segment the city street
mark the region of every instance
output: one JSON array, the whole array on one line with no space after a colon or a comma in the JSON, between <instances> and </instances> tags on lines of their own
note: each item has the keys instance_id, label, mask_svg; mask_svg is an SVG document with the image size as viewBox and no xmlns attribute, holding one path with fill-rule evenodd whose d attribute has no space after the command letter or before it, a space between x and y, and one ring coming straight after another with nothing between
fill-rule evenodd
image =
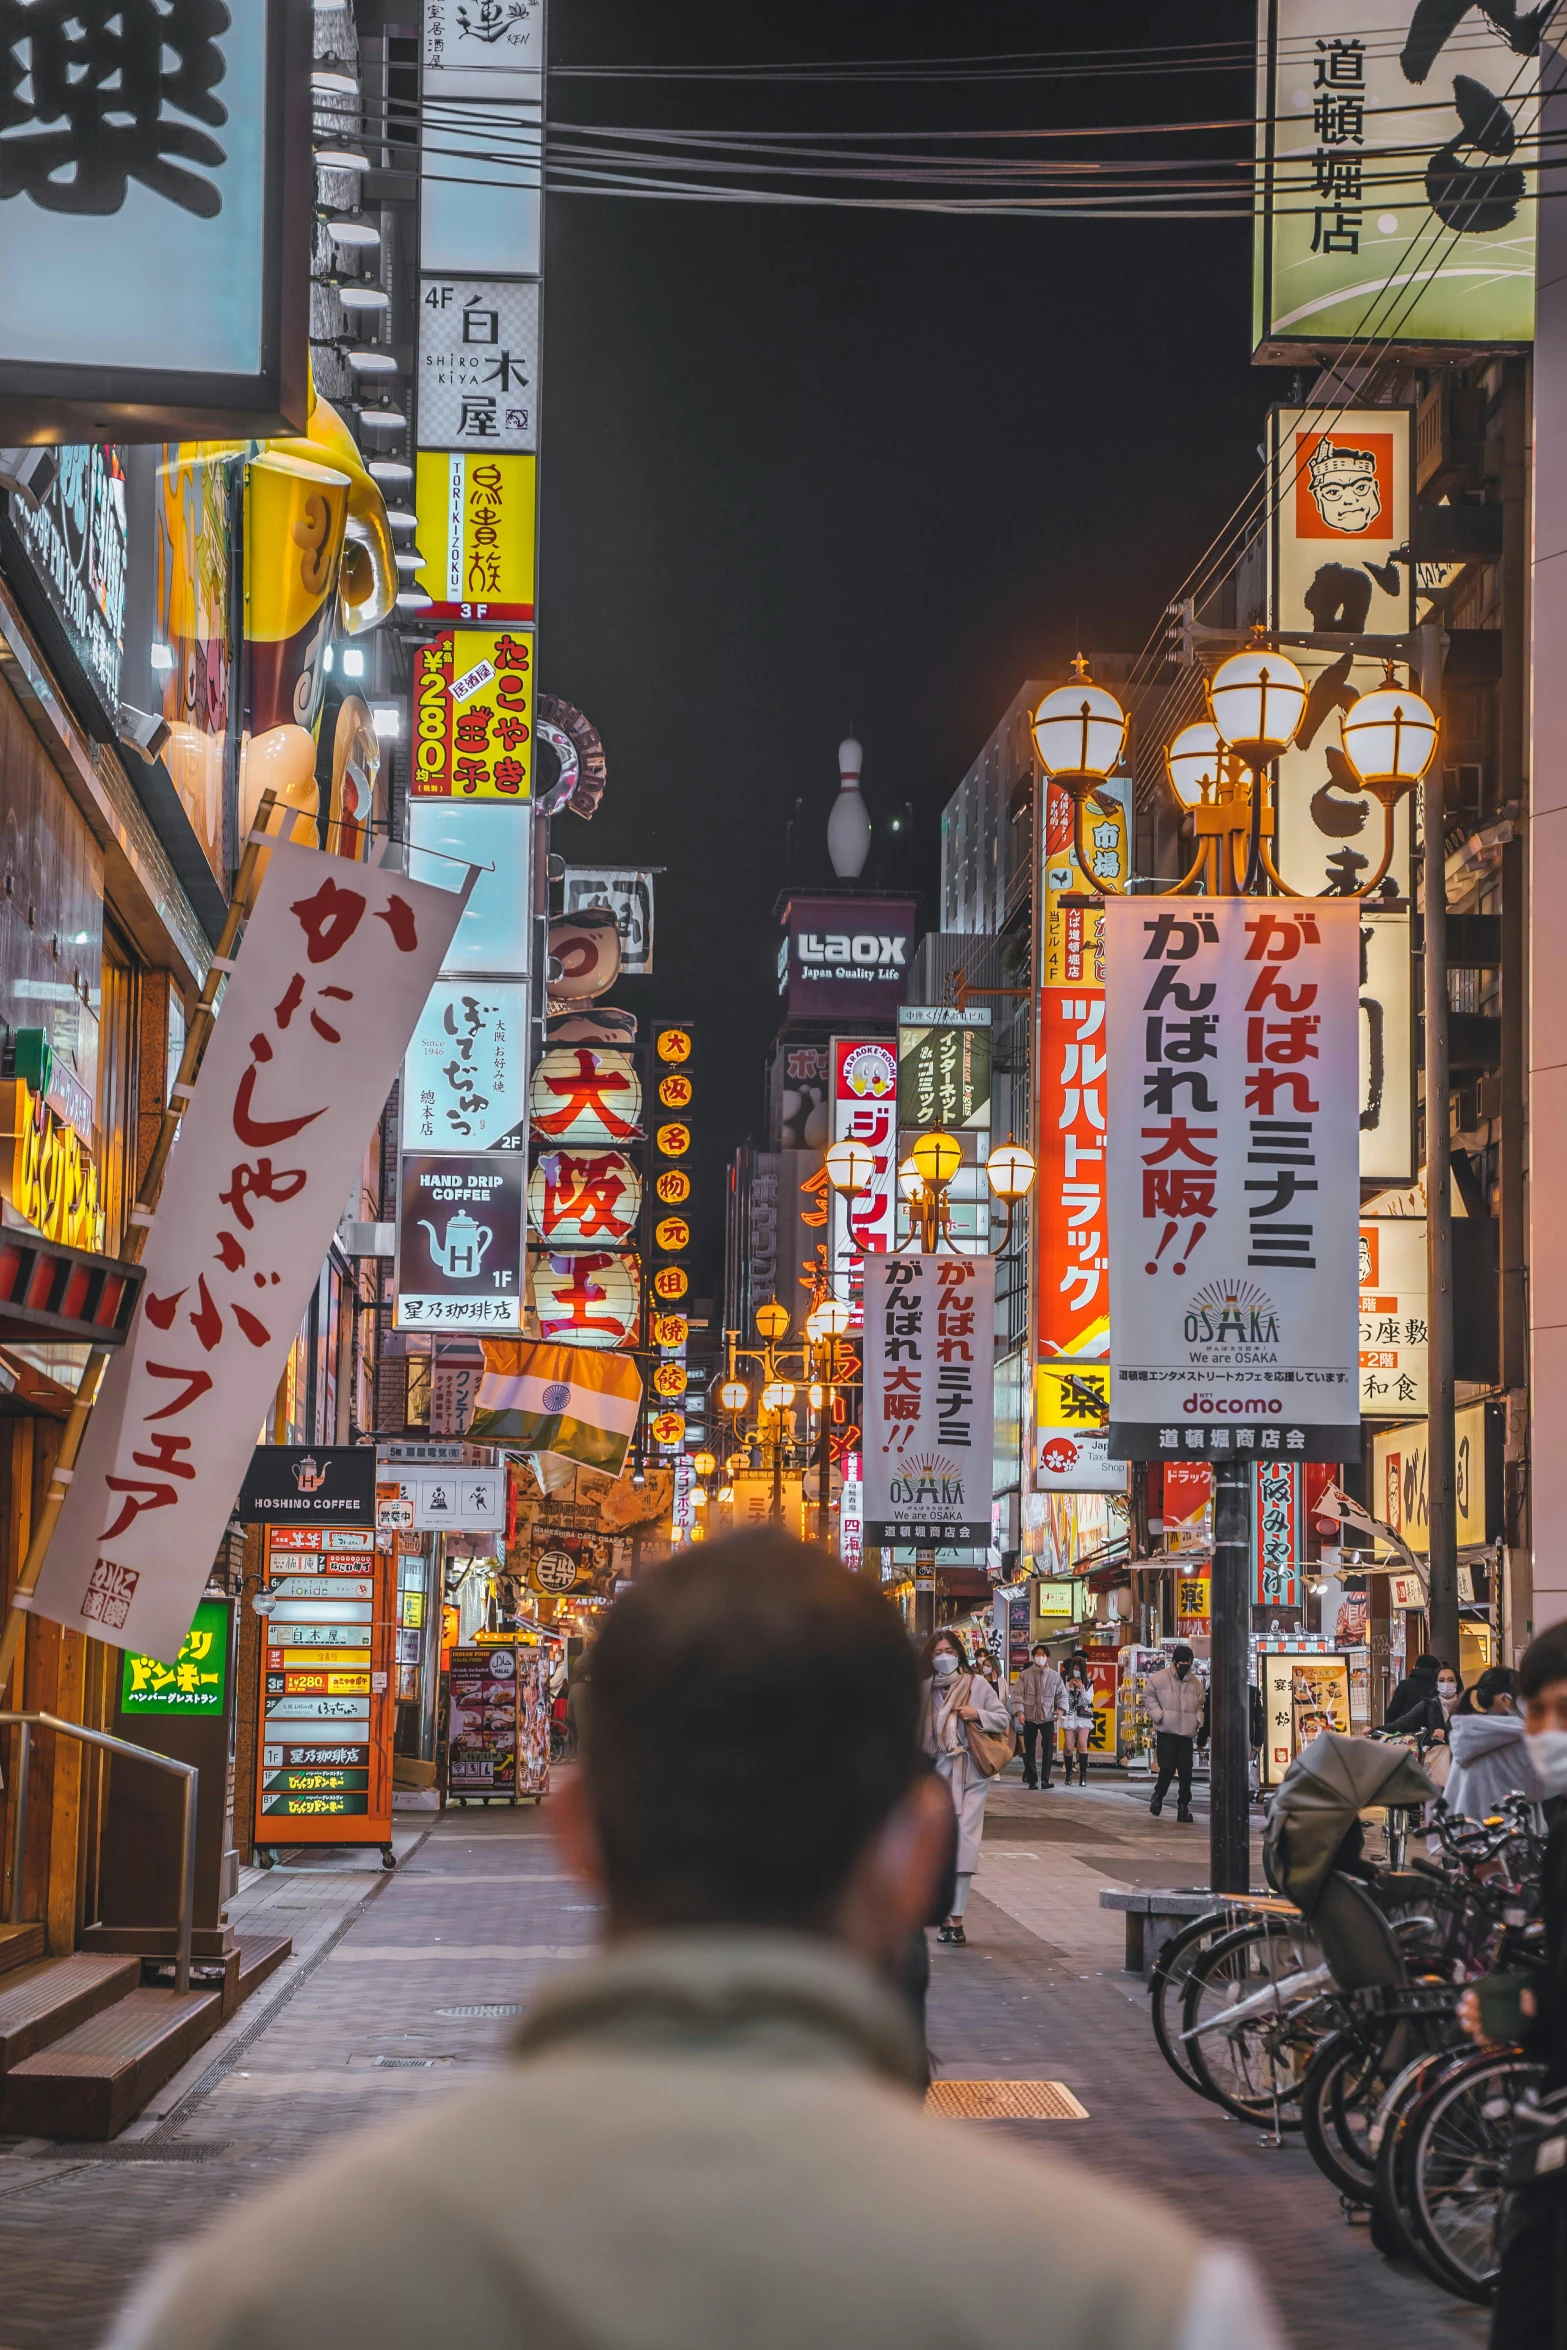
<instances>
[{"instance_id":1,"label":"city street","mask_svg":"<svg viewBox=\"0 0 1567 2350\"><path fill-rule=\"evenodd\" d=\"M544 1807L400 1814L398 1871L384 1875L367 1855L297 1855L285 1870L248 1872L235 1916L293 1932L297 1956L111 2147L0 2140L0 2346L12 2350L90 2350L142 2264L345 2132L399 2115L502 2058L516 2008L595 1934L594 1907L556 1860ZM934 1946L930 2036L938 2077L1060 2080L1088 2110L1087 2121L968 2124L1011 2133L1041 2154L1158 2191L1199 2225L1247 2244L1270 2278L1292 2343L1352 2350L1417 2339L1430 2350L1472 2350L1485 2340L1485 2316L1381 2258L1362 2229L1345 2227L1333 2196L1297 2143L1276 2151L1186 2093L1157 2056L1140 1981L1122 1971L1122 1919L1098 1907L1100 1887L1193 1883L1206 1869L1206 1830L1149 1820L1145 1795L1109 1784L1037 1794L1023 1790L1014 1770L992 1792L966 1950ZM1042 2312L1018 2312L1019 2340L1041 2338ZM1098 2248L1104 2259L1125 2259L1125 2241Z\"/></svg>"}]
</instances>

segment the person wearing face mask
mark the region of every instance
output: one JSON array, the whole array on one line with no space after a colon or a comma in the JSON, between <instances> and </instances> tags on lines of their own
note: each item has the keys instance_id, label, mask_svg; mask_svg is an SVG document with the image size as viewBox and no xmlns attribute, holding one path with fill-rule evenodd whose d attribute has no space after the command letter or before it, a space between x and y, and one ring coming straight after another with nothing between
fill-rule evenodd
<instances>
[{"instance_id":1,"label":"person wearing face mask","mask_svg":"<svg viewBox=\"0 0 1567 2350\"><path fill-rule=\"evenodd\" d=\"M1208 1692L1194 1669L1192 1648L1181 1643L1173 1649L1171 1666L1147 1678L1143 1700L1154 1727L1158 1778L1149 1811L1159 1817L1172 1778L1178 1778L1178 1823L1192 1824L1191 1802L1194 1742L1205 1721Z\"/></svg>"},{"instance_id":2,"label":"person wearing face mask","mask_svg":"<svg viewBox=\"0 0 1567 2350\"><path fill-rule=\"evenodd\" d=\"M1383 1724L1384 1732L1394 1735L1419 1737L1426 1745L1446 1742L1450 1724L1464 1691L1456 1670L1449 1664L1439 1664L1434 1687L1430 1694L1419 1697L1399 1712L1390 1711Z\"/></svg>"},{"instance_id":3,"label":"person wearing face mask","mask_svg":"<svg viewBox=\"0 0 1567 2350\"><path fill-rule=\"evenodd\" d=\"M931 1636L922 1654L921 1746L949 1787L958 1823L955 1884L951 1911L938 1936L943 1943L966 1944L963 1918L970 1886L978 1864L989 1778L970 1751L970 1732L975 1730L993 1737L1008 1736L1013 1728L1008 1703L981 1675L970 1671L960 1633L944 1629Z\"/></svg>"},{"instance_id":4,"label":"person wearing face mask","mask_svg":"<svg viewBox=\"0 0 1567 2350\"><path fill-rule=\"evenodd\" d=\"M1567 1623L1543 1632L1526 1651L1517 1670L1517 1695L1522 1707L1525 1752L1545 1792L1548 1829L1540 1887L1545 1949L1528 1972L1484 1978L1464 1993L1458 2012L1460 2024L1477 2040L1521 2041L1527 2055L1545 2067L1534 2111L1517 2116L1500 2232L1500 2268L1490 2336L1491 2350L1559 2350L1567 2340Z\"/></svg>"},{"instance_id":5,"label":"person wearing face mask","mask_svg":"<svg viewBox=\"0 0 1567 2350\"><path fill-rule=\"evenodd\" d=\"M1457 1706L1447 1727L1453 1765L1444 1792L1448 1812L1479 1820L1493 1814L1506 1796L1517 1791L1539 1801L1546 1792L1527 1754L1525 1724L1515 1705L1516 1675L1510 1668L1498 1666L1485 1670Z\"/></svg>"}]
</instances>

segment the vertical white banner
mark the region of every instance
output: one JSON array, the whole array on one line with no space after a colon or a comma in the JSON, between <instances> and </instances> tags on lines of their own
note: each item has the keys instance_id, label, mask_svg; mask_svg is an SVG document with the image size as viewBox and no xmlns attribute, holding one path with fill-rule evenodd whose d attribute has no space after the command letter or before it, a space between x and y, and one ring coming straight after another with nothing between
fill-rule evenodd
<instances>
[{"instance_id":1,"label":"vertical white banner","mask_svg":"<svg viewBox=\"0 0 1567 2350\"><path fill-rule=\"evenodd\" d=\"M1358 905L1352 901L1219 899L1165 903L1124 897L1106 905L1111 1331L1110 1452L1122 1459L1279 1453L1320 1460L1358 1459Z\"/></svg>"},{"instance_id":2,"label":"vertical white banner","mask_svg":"<svg viewBox=\"0 0 1567 2350\"><path fill-rule=\"evenodd\" d=\"M864 1331L863 1540L872 1544L917 1544L987 1550L991 1537L995 1260L988 1256L868 1254L864 1261Z\"/></svg>"},{"instance_id":3,"label":"vertical white banner","mask_svg":"<svg viewBox=\"0 0 1567 2350\"><path fill-rule=\"evenodd\" d=\"M34 1612L160 1659L174 1659L188 1629L306 1304L410 1036L463 908L463 896L300 847L279 846L272 855L174 1151L144 1258L146 1280L128 1344L109 1366L31 1607Z\"/></svg>"}]
</instances>

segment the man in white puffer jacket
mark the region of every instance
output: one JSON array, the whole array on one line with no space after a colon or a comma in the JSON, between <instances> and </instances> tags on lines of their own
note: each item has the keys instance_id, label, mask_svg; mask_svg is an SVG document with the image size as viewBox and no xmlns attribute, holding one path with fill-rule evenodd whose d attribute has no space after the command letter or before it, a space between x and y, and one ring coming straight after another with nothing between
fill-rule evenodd
<instances>
[{"instance_id":1,"label":"man in white puffer jacket","mask_svg":"<svg viewBox=\"0 0 1567 2350\"><path fill-rule=\"evenodd\" d=\"M1202 1679L1195 1673L1191 1648L1183 1644L1174 1647L1171 1666L1147 1679L1144 1696L1146 1708L1156 1732L1155 1746L1159 1773L1149 1811L1159 1817L1172 1778L1178 1777L1178 1822L1190 1825L1194 1742L1205 1722L1208 1691Z\"/></svg>"}]
</instances>

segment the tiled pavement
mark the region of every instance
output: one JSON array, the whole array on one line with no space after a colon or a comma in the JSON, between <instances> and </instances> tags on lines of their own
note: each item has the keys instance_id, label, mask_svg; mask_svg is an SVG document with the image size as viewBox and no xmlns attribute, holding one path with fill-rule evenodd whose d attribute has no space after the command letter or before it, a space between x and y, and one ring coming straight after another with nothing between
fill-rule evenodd
<instances>
[{"instance_id":1,"label":"tiled pavement","mask_svg":"<svg viewBox=\"0 0 1567 2350\"><path fill-rule=\"evenodd\" d=\"M0 2350L90 2350L141 2265L341 2132L396 2112L499 2060L513 2025L509 2011L595 1934L595 1910L552 1853L545 1807L408 1816L398 1829L399 1870L383 1875L375 1856L323 1855L246 1881L234 1912L293 1932L296 1957L185 2070L113 2150L0 2140ZM964 1951L935 1947L929 2034L939 2071L957 2076L1061 2078L1090 2110L1086 2123L994 2123L1047 2154L1162 2193L1197 2224L1247 2244L1270 2275L1293 2345L1358 2350L1418 2340L1424 2350L1481 2350L1485 2318L1379 2258L1362 2229L1345 2228L1335 2199L1297 2145L1275 2152L1186 2093L1153 2050L1140 1983L1121 1972L1122 1921L1097 1907L1101 1885L1199 1882L1205 1870L1205 1831L1148 1819L1145 1796L1107 1785L1030 1795L1011 1778L995 1787ZM1136 2256L1115 2228L1080 2258ZM1039 2312L1019 2314L1020 2340L1046 2337Z\"/></svg>"}]
</instances>

